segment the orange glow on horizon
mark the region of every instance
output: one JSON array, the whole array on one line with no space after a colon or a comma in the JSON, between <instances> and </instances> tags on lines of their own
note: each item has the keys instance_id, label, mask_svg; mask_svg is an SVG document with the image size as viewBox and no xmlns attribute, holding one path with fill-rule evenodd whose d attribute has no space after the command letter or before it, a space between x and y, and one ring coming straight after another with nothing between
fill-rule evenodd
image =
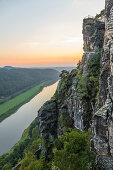
<instances>
[{"instance_id":1,"label":"orange glow on horizon","mask_svg":"<svg viewBox=\"0 0 113 170\"><path fill-rule=\"evenodd\" d=\"M71 56L61 57L52 57L54 58L50 57L46 57L38 58L39 57L35 58L37 57L28 58L24 57L26 58L19 58L19 57L15 59L12 57L11 59L11 56L9 61L6 57L6 59L2 61L0 61L0 66L9 65L15 66L18 65L22 66L23 65L35 65L33 66L38 65L43 65L41 64L46 65L48 65L55 64L53 65L58 64L74 64L78 62L80 59L81 61L81 56L83 55L79 55L77 56L73 56L69 57Z\"/></svg>"},{"instance_id":2,"label":"orange glow on horizon","mask_svg":"<svg viewBox=\"0 0 113 170\"><path fill-rule=\"evenodd\" d=\"M56 56L52 55L54 54L49 54L46 56L39 57L39 56L35 54L35 56L34 54L32 58L32 54L26 55L22 56L22 54L19 55L19 54L15 56L14 54L11 56L6 56L0 57L0 66L10 65L14 66L31 65L51 65L51 64L55 65L58 64L56 65L65 64L74 64L78 62L80 60L81 60L83 52L82 51L77 53L76 52L76 56L73 52L71 55L71 51L69 52L63 56L63 54L56 54Z\"/></svg>"}]
</instances>

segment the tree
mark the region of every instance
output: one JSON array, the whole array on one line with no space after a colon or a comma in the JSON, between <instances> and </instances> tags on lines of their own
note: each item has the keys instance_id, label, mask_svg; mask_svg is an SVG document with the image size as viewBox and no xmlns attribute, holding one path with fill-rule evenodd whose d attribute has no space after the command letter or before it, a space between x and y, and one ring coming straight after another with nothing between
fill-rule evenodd
<instances>
[{"instance_id":1,"label":"tree","mask_svg":"<svg viewBox=\"0 0 113 170\"><path fill-rule=\"evenodd\" d=\"M53 167L55 167L61 170L85 170L83 169L87 170L92 168L94 164L95 159L95 155L93 155L90 151L89 137L88 133L84 132L79 132L75 130L73 130L70 132L65 133L65 135L60 137L60 141L62 142L64 146L63 148L59 150L56 148L54 151L54 156Z\"/></svg>"}]
</instances>

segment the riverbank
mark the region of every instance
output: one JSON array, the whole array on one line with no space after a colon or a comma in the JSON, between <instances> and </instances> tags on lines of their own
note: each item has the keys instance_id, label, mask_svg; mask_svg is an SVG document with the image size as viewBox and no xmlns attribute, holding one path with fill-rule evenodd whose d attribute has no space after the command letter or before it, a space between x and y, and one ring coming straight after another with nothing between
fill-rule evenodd
<instances>
[{"instance_id":1,"label":"riverbank","mask_svg":"<svg viewBox=\"0 0 113 170\"><path fill-rule=\"evenodd\" d=\"M56 90L58 83L58 81L50 85L46 85L41 91L41 92L36 95L28 102L22 105L14 114L10 116L0 123L0 136L1 134L0 143L0 155L1 155L10 151L10 150L21 138L24 131L31 123L37 116L37 111L42 107L45 102L51 99L51 98L54 94Z\"/></svg>"},{"instance_id":2,"label":"riverbank","mask_svg":"<svg viewBox=\"0 0 113 170\"><path fill-rule=\"evenodd\" d=\"M8 117L13 114L24 104L28 102L37 94L46 86L51 82L49 82L46 81L38 85L23 93L12 99L7 102L4 103L0 105L0 122L1 122Z\"/></svg>"},{"instance_id":3,"label":"riverbank","mask_svg":"<svg viewBox=\"0 0 113 170\"><path fill-rule=\"evenodd\" d=\"M39 136L37 132L38 132L38 127L36 118L29 126L27 129L25 129L20 140L16 143L10 151L5 154L4 153L1 157L0 155L0 169L2 169L2 168L6 163L7 162L9 163L6 165L13 165L17 164L18 160L23 158L25 149L30 147L33 144L31 143L35 141L37 149L38 149L38 145L40 141L39 139L38 141ZM12 167L9 167L9 169L12 169ZM13 156L13 160L12 158Z\"/></svg>"}]
</instances>

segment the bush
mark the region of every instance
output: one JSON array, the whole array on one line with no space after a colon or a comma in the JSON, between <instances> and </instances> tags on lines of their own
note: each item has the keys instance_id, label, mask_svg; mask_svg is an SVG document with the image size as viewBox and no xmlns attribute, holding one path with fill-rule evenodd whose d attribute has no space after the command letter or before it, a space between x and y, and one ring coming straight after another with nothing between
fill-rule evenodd
<instances>
[{"instance_id":1,"label":"bush","mask_svg":"<svg viewBox=\"0 0 113 170\"><path fill-rule=\"evenodd\" d=\"M87 76L83 75L82 75L79 80L78 85L78 90L81 94L82 99L84 96L86 98L88 95L88 87L87 89L88 86L87 81L88 83L87 78L88 80Z\"/></svg>"},{"instance_id":2,"label":"bush","mask_svg":"<svg viewBox=\"0 0 113 170\"><path fill-rule=\"evenodd\" d=\"M31 152L28 152L25 157L21 163L21 167L18 169L23 170L43 170L43 160L42 159L38 160L36 159L36 155L35 157Z\"/></svg>"},{"instance_id":3,"label":"bush","mask_svg":"<svg viewBox=\"0 0 113 170\"><path fill-rule=\"evenodd\" d=\"M79 132L75 130L73 130L70 132L65 133L65 135L60 137L60 142L63 144L63 148L60 150L56 149L54 150L53 167L57 169L64 170L83 170L92 169L92 168L94 165L95 159L95 155L93 155L90 151L89 137L88 133L84 132Z\"/></svg>"}]
</instances>

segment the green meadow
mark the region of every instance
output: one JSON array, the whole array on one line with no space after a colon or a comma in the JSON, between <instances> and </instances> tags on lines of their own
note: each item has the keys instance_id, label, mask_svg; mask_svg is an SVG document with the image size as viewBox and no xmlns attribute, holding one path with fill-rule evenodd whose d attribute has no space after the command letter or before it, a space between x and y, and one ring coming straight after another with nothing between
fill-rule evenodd
<instances>
[{"instance_id":1,"label":"green meadow","mask_svg":"<svg viewBox=\"0 0 113 170\"><path fill-rule=\"evenodd\" d=\"M4 120L6 118L12 114L24 104L26 103L31 99L38 93L40 92L43 87L47 85L47 82L44 82L40 84L21 94L14 98L0 105L0 122Z\"/></svg>"}]
</instances>

